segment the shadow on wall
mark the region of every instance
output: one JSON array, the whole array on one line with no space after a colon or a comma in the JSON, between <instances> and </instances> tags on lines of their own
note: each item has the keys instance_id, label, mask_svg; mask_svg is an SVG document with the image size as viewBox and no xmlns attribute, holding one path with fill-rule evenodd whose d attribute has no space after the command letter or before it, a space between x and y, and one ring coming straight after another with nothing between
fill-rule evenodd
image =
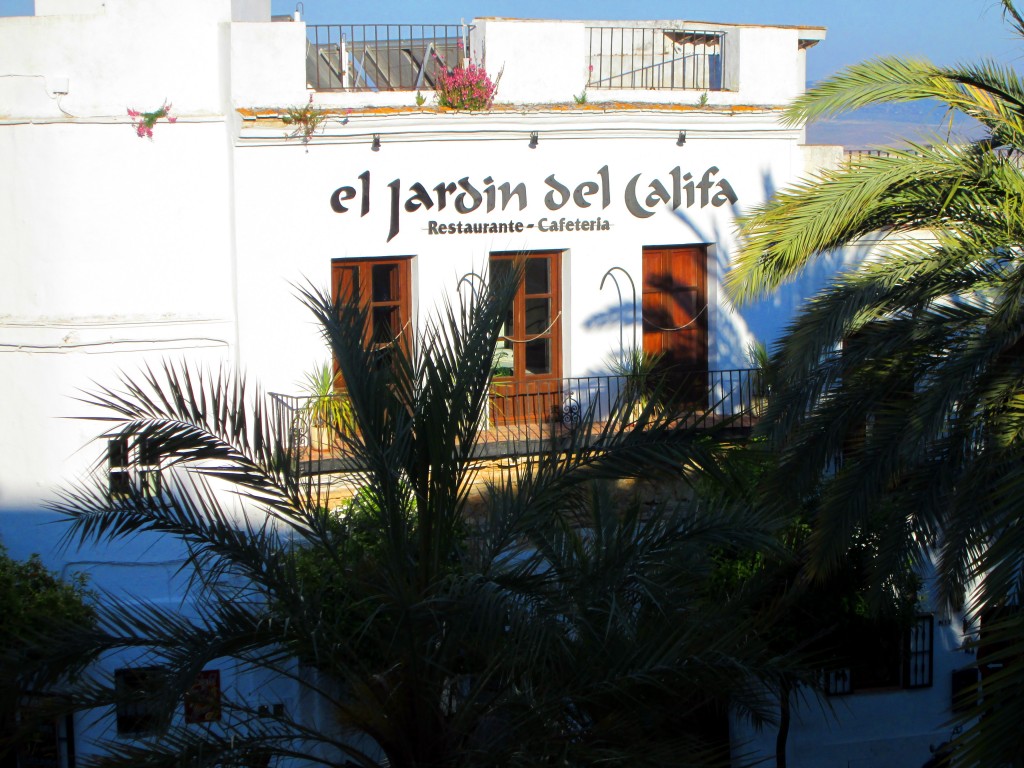
<instances>
[{"instance_id":1,"label":"shadow on wall","mask_svg":"<svg viewBox=\"0 0 1024 768\"><path fill-rule=\"evenodd\" d=\"M786 284L759 301L731 310L740 316L751 333L770 347L781 338L805 301L829 285L833 278L845 268L860 262L870 249L869 245L858 248L832 252L812 263L803 273L798 281Z\"/></svg>"},{"instance_id":2,"label":"shadow on wall","mask_svg":"<svg viewBox=\"0 0 1024 768\"><path fill-rule=\"evenodd\" d=\"M807 300L822 290L843 270L862 261L875 244L832 252L812 262L797 280L788 283L760 300L738 308L731 302L724 289L724 276L730 271L738 233L722 231L723 221L715 220L708 226L697 221L683 208L673 211L686 232L678 238L678 243L701 243L709 245L708 302L713 309L709 330L709 367L720 370L750 368L749 350L753 341L760 341L770 347L780 339ZM585 319L582 327L596 331L618 329L619 340L610 345L605 358L609 361L641 343L642 276L634 274L636 296L632 296L628 279L618 279L621 299L610 286L605 286L612 294L608 304ZM778 188L771 173L765 172L761 176L762 199L769 200ZM600 369L589 371L587 375L604 375L610 372L607 365ZM734 215L741 216L746 212L733 204Z\"/></svg>"},{"instance_id":3,"label":"shadow on wall","mask_svg":"<svg viewBox=\"0 0 1024 768\"><path fill-rule=\"evenodd\" d=\"M738 314L751 334L770 348L783 336L791 322L808 299L827 287L837 274L848 268L861 262L873 246L869 244L862 247L833 251L810 263L797 280L785 284L762 299L739 308L732 307L732 311ZM768 173L763 176L764 192L767 200L776 192L776 186ZM729 264L720 264L721 274L726 274Z\"/></svg>"},{"instance_id":4,"label":"shadow on wall","mask_svg":"<svg viewBox=\"0 0 1024 768\"><path fill-rule=\"evenodd\" d=\"M716 226L713 232L702 232L683 210L676 210L676 214L687 227L698 233L704 242L720 244L715 251L715 282L709 281L709 301L717 301L720 310L713 324L713 340L712 347L717 355L716 366L722 369L750 367L749 348L752 342L759 341L770 347L780 339L805 302L826 287L843 269L860 262L871 248L870 244L860 248L832 252L812 262L797 280L787 283L760 300L737 308L725 293L724 278L731 268L733 251L721 244L734 243L739 235L726 236ZM776 193L777 187L771 173L762 173L763 200L768 200ZM734 206L735 214L740 217L746 213Z\"/></svg>"},{"instance_id":5,"label":"shadow on wall","mask_svg":"<svg viewBox=\"0 0 1024 768\"><path fill-rule=\"evenodd\" d=\"M155 533L135 534L130 539L83 546L66 546L63 539L66 529L63 516L44 508L0 507L0 540L14 559L24 560L37 553L46 567L65 578L75 573L86 573L89 578L88 588L103 592L117 593L158 603L170 604L180 602L189 575L181 571L187 560L188 553L183 543L174 537Z\"/></svg>"}]
</instances>

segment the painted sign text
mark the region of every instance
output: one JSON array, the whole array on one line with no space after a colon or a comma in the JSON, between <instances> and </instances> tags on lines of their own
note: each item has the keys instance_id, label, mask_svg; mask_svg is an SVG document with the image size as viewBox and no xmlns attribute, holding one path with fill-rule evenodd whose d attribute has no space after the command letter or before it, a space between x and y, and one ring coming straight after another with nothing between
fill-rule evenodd
<instances>
[{"instance_id":1,"label":"painted sign text","mask_svg":"<svg viewBox=\"0 0 1024 768\"><path fill-rule=\"evenodd\" d=\"M489 175L477 181L467 177L428 185L418 181L404 187L401 178L387 183L389 211L388 242L398 235L405 216L426 211L436 214L444 211L461 215L526 210L529 204L527 183L496 179ZM514 220L491 223L441 222L432 219L427 226L428 234L521 232L535 227L541 231L605 231L611 226L606 218L594 216L590 209L606 210L613 202L613 185L609 168L606 164L585 180L561 179L550 173L543 181L541 203L550 212L577 209L581 214L539 219L533 225ZM626 209L634 217L645 220L660 208L719 207L737 202L737 195L727 179L718 177L719 168L711 165L699 177L676 166L663 176L649 179L638 173L629 178L621 192ZM371 207L371 175L369 169L357 177L357 183L339 187L331 194L330 207L341 215L357 207L361 217L369 214Z\"/></svg>"}]
</instances>

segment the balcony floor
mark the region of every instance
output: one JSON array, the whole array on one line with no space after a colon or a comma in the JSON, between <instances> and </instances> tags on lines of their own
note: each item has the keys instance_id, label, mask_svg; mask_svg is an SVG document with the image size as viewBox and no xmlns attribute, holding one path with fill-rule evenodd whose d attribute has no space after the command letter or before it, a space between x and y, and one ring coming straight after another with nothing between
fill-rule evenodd
<instances>
[{"instance_id":1,"label":"balcony floor","mask_svg":"<svg viewBox=\"0 0 1024 768\"><path fill-rule=\"evenodd\" d=\"M579 434L580 429L566 426L560 422L520 423L488 427L479 432L473 458L484 461L535 455L548 451L567 448L574 438L578 444L590 445L602 435L607 425L606 421L592 423L586 437ZM343 441L326 439L301 447L298 460L298 472L301 477L358 471L360 466L344 446ZM748 414L741 417L723 415L712 412L691 412L672 424L676 427L710 431L715 430L717 436L724 440L740 440L748 438L756 420Z\"/></svg>"}]
</instances>

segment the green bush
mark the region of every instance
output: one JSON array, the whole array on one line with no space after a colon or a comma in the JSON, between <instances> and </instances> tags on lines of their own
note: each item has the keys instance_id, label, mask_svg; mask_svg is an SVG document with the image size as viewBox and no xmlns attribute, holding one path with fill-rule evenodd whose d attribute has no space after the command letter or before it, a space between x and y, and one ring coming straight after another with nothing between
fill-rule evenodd
<instances>
[{"instance_id":1,"label":"green bush","mask_svg":"<svg viewBox=\"0 0 1024 768\"><path fill-rule=\"evenodd\" d=\"M37 661L58 647L70 629L88 628L95 624L95 614L85 574L75 574L67 581L46 568L36 553L24 562L11 558L0 543L0 764L6 765L10 755L30 749L34 728L32 717L25 717L25 710L19 715L19 706L25 704L25 697L52 692L63 672L71 670L71 666L51 668L48 677L34 676ZM33 713L43 717L35 707Z\"/></svg>"}]
</instances>

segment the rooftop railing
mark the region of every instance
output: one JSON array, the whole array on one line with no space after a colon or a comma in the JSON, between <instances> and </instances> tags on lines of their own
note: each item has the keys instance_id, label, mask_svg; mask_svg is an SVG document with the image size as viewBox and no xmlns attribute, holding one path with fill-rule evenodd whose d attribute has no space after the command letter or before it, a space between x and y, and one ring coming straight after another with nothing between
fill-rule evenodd
<instances>
[{"instance_id":1,"label":"rooftop railing","mask_svg":"<svg viewBox=\"0 0 1024 768\"><path fill-rule=\"evenodd\" d=\"M467 29L463 24L451 25L307 25L307 84L317 90L397 91L406 90L433 90L437 69L454 68L466 54Z\"/></svg>"},{"instance_id":2,"label":"rooftop railing","mask_svg":"<svg viewBox=\"0 0 1024 768\"><path fill-rule=\"evenodd\" d=\"M664 415L668 408L679 425L699 430L720 429L731 434L748 432L754 425L764 405L765 396L759 371L751 369L691 372L675 379L672 386L653 393L637 390L642 384L625 376L591 376L521 382L497 378L493 379L474 454L482 459L532 455L567 442L571 436L577 444L592 445L609 419L616 418L628 423L637 419L648 397L663 398L649 405L653 414ZM285 444L290 465L300 477L359 469L350 446L355 427L344 415L330 424L319 423L316 415L332 409L318 408L317 398L274 394L276 427ZM344 401L344 393L332 397ZM346 413L344 406L333 411ZM669 390L673 397L663 397Z\"/></svg>"},{"instance_id":3,"label":"rooftop railing","mask_svg":"<svg viewBox=\"0 0 1024 768\"><path fill-rule=\"evenodd\" d=\"M688 89L710 91L723 90L725 33L720 31L641 27L601 27L587 27L589 42L588 61L590 89Z\"/></svg>"},{"instance_id":4,"label":"rooftop railing","mask_svg":"<svg viewBox=\"0 0 1024 768\"><path fill-rule=\"evenodd\" d=\"M317 90L393 91L434 89L438 69L453 68L468 56L468 26L460 24L386 25L307 25L307 84ZM715 91L724 89L723 78L726 33L722 31L647 27L587 26L588 46L586 65L589 72L588 89L681 89Z\"/></svg>"}]
</instances>

